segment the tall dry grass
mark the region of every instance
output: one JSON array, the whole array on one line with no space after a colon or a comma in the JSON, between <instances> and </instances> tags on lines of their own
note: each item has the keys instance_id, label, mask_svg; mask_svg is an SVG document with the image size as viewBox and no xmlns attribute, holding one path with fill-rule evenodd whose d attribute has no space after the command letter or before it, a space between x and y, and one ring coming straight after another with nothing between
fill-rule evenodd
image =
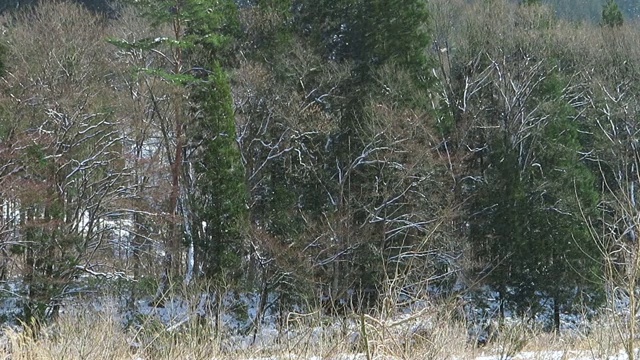
<instances>
[{"instance_id":1,"label":"tall dry grass","mask_svg":"<svg viewBox=\"0 0 640 360\"><path fill-rule=\"evenodd\" d=\"M20 360L25 359L111 359L115 360L180 359L414 359L508 359L516 357L531 359L603 359L619 354L624 345L614 331L615 324L610 317L604 315L591 323L590 330L556 335L523 321L512 321L502 326L490 343L480 348L469 338L466 325L444 309L448 306L428 307L414 313L392 319L384 319L371 315L354 315L341 318L329 317L317 312L305 314L291 314L280 330L264 331L252 345L252 335L242 336L225 333L215 335L211 327L193 322L186 322L180 327L168 328L152 317L147 318L139 327L125 330L114 307L107 307L98 311L85 305L63 313L56 322L43 328L38 334L18 329L4 329L0 343L0 359ZM272 336L267 342L265 336Z\"/></svg>"},{"instance_id":2,"label":"tall dry grass","mask_svg":"<svg viewBox=\"0 0 640 360\"><path fill-rule=\"evenodd\" d=\"M411 311L390 291L386 303L375 312L346 314L342 316L327 316L321 309L304 313L289 312L279 323L264 323L258 332L231 329L229 324L244 316L238 313L238 305L217 299L215 304L209 304L206 320L199 317L202 294L199 290L177 289L172 297L164 299L167 306L176 301L185 305L186 312L177 311L173 318L163 322L152 311L136 315L132 325L125 327L121 308L105 299L117 299L117 294L107 295L91 301L78 301L65 307L56 321L35 332L18 328L7 328L0 332L0 359L161 359L371 359L474 359L484 356L505 359L524 353L532 359L550 359L550 350L568 354L615 354L621 347L620 341L607 326L606 318L591 326L591 332L565 334L558 336L543 331L541 327L522 321L511 320L495 331L490 342L481 347L468 331L471 326L460 313L460 303L446 299L436 302L425 299L412 299L416 304ZM215 318L223 322L216 325Z\"/></svg>"},{"instance_id":3,"label":"tall dry grass","mask_svg":"<svg viewBox=\"0 0 640 360\"><path fill-rule=\"evenodd\" d=\"M188 322L176 329L169 329L158 321L150 317L141 326L134 329L125 330L116 311L112 309L100 311L85 307L62 314L55 323L43 328L36 335L33 331L10 328L4 330L0 358L17 360L30 359L209 359L289 358L300 359L320 358L335 359L352 355L358 358L391 359L450 359L464 357L466 351L470 349L464 325L439 318L431 311L425 311L394 321L383 321L371 316L348 316L340 319L326 317L317 312L309 314L291 314L286 326L278 331L268 330L261 332L254 344L251 335L245 336L226 334L215 336L211 326Z\"/></svg>"},{"instance_id":4,"label":"tall dry grass","mask_svg":"<svg viewBox=\"0 0 640 360\"><path fill-rule=\"evenodd\" d=\"M4 347L0 351L0 358L23 359L147 359L205 359L220 358L221 353L218 344L213 340L212 333L194 323L189 323L178 330L170 330L153 318L146 319L140 327L128 330L123 329L121 320L114 307L99 311L84 307L62 314L55 323L42 328L37 334L30 330L11 328L5 330L3 336Z\"/></svg>"}]
</instances>

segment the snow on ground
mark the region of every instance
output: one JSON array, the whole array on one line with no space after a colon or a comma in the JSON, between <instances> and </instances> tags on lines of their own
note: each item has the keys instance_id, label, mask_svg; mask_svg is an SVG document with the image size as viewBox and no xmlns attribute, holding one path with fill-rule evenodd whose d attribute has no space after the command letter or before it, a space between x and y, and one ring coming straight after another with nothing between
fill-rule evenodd
<instances>
[{"instance_id":1,"label":"snow on ground","mask_svg":"<svg viewBox=\"0 0 640 360\"><path fill-rule=\"evenodd\" d=\"M139 299L134 305L133 314L124 312L125 299L97 298L90 303L91 311L102 312L117 310L123 324L137 316L156 319L165 326L168 331L178 330L196 316L205 317L212 322L214 311L218 312L225 336L222 345L225 350L231 352L258 349L277 349L279 344L286 342L295 343L301 339L309 343L321 343L334 336L352 344L359 344L361 326L357 318L347 318L335 319L320 326L311 326L307 328L284 326L275 309L268 309L262 316L262 322L256 330L255 323L259 312L260 294L245 294L230 292L223 295L221 304L216 304L216 294L203 294L190 300L178 297L166 298L163 307L154 307L149 305L150 299ZM385 319L372 319L367 321L372 325L384 327L386 333L392 331L394 336L410 338L413 334L437 331L438 324L431 315L433 309L428 300L414 302L406 308L399 310L396 316ZM622 351L609 357L592 353L587 350L581 352L552 350L519 352L513 356L507 356L506 351L501 353L496 345L491 344L481 353L472 357L451 358L457 360L588 360L596 359L609 360L628 360L627 355ZM19 315L23 308L18 296L22 291L22 284L17 282L6 282L2 289L3 295L0 300L0 318L11 319ZM497 305L494 294L486 292L485 301L475 302L473 306L465 306L465 311L473 323L479 324L497 314ZM562 317L562 323L566 324L563 331L581 332L591 325L586 317L564 313ZM297 359L320 360L321 356L302 357L298 354L291 356L281 355L277 356L248 358L243 360L264 360ZM364 353L344 354L332 355L331 360L363 360L367 358ZM480 324L469 330L469 339L479 339L479 335L472 332L483 332ZM541 323L548 322L551 313L542 311L535 321ZM512 321L517 322L511 312L507 312L506 324ZM616 308L616 313L624 312L623 298ZM276 300L276 295L272 294L266 303L273 304ZM63 306L63 311L71 310L75 301L70 301L66 310ZM374 354L374 359L383 359ZM385 355L384 359L393 359ZM485 304L484 308L478 304Z\"/></svg>"},{"instance_id":2,"label":"snow on ground","mask_svg":"<svg viewBox=\"0 0 640 360\"><path fill-rule=\"evenodd\" d=\"M545 351L531 352L523 352L511 357L503 355L483 355L472 358L452 358L455 360L628 360L627 355L622 351L618 354L603 358L595 356L587 352L582 353L558 351ZM290 356L251 357L238 360L287 360L291 359L302 360L324 360L319 356L314 356L302 358L297 355ZM362 352L357 354L339 354L331 358L333 360L366 360L367 356ZM383 358L372 356L374 359L397 360L390 357Z\"/></svg>"},{"instance_id":3,"label":"snow on ground","mask_svg":"<svg viewBox=\"0 0 640 360\"><path fill-rule=\"evenodd\" d=\"M603 358L595 356L586 352L579 354L574 352L554 351L542 351L538 352L522 352L512 357L500 355L483 355L472 358L452 358L455 360L628 360L627 354L621 352L618 354ZM278 356L256 357L238 358L238 360L325 360L326 358L319 356L301 357L298 355L276 355ZM331 357L331 360L367 360L367 355L363 353L355 354L337 354ZM375 355L371 357L378 360L382 359L387 360L400 360L400 357L395 358L387 356L383 357L376 357ZM138 360L145 360L140 358Z\"/></svg>"},{"instance_id":4,"label":"snow on ground","mask_svg":"<svg viewBox=\"0 0 640 360\"><path fill-rule=\"evenodd\" d=\"M586 351L579 353L575 351L539 351L535 352L531 351L528 351L519 353L512 357L501 355L485 355L474 358L473 360L595 360L627 360L628 358L627 354L621 351L617 354L606 357L599 357Z\"/></svg>"}]
</instances>

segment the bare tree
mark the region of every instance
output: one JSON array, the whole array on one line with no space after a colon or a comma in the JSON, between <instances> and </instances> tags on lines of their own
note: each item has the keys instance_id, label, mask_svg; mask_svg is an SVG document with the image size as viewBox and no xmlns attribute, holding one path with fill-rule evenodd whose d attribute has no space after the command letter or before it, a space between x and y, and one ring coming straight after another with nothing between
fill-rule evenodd
<instances>
[{"instance_id":1,"label":"bare tree","mask_svg":"<svg viewBox=\"0 0 640 360\"><path fill-rule=\"evenodd\" d=\"M27 296L26 316L42 316L42 304L48 304L55 314L58 305L56 301L68 291L67 285L80 269L90 269L95 253L111 239L113 210L124 196L129 173L123 158L124 137L109 107L110 93L103 83L109 76L108 53L100 31L105 24L78 5L66 4L43 4L32 12L8 19L12 24L8 39L11 62L3 83L8 90L5 101L14 117L12 130L14 135L5 139L3 145L15 166L10 173L11 190L3 194L5 203L10 204L19 220L13 223L15 227L12 250L18 254L24 254L22 266L26 282L30 284Z\"/></svg>"}]
</instances>

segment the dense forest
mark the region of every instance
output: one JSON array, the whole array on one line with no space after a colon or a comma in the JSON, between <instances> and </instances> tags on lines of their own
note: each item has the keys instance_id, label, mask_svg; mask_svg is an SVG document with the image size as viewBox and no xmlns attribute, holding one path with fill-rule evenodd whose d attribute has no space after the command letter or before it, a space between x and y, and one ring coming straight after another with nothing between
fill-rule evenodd
<instances>
[{"instance_id":1,"label":"dense forest","mask_svg":"<svg viewBox=\"0 0 640 360\"><path fill-rule=\"evenodd\" d=\"M260 0L250 1L141 0L137 1L6 3L1 20L0 167L0 275L7 284L18 281L24 320L54 318L61 302L102 281L119 281L118 290L131 301L146 297L157 307L175 288L230 289L261 294L263 308L274 295L281 310L309 303L329 313L362 312L402 299L452 299L483 291L495 292L503 316L506 308L528 317L551 303L554 327L559 328L560 314L599 306L614 287L634 290L640 267L638 242L639 118L640 34L636 23L637 7L630 1L582 1L568 9L569 1L556 1L556 9L544 1L388 0ZM583 8L585 21L576 21L574 9Z\"/></svg>"}]
</instances>

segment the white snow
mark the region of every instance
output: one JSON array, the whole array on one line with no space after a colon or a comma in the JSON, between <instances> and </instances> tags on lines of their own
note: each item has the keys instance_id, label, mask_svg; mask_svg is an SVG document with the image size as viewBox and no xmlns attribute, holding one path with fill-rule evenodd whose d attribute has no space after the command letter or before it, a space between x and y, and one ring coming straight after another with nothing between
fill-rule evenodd
<instances>
[{"instance_id":1,"label":"white snow","mask_svg":"<svg viewBox=\"0 0 640 360\"><path fill-rule=\"evenodd\" d=\"M485 355L474 358L473 360L595 360L593 359L602 360L627 360L628 358L627 354L623 351L605 358L596 357L587 350L581 352L573 351L556 351L550 350L548 351L529 351L521 352L512 357L501 355Z\"/></svg>"}]
</instances>

